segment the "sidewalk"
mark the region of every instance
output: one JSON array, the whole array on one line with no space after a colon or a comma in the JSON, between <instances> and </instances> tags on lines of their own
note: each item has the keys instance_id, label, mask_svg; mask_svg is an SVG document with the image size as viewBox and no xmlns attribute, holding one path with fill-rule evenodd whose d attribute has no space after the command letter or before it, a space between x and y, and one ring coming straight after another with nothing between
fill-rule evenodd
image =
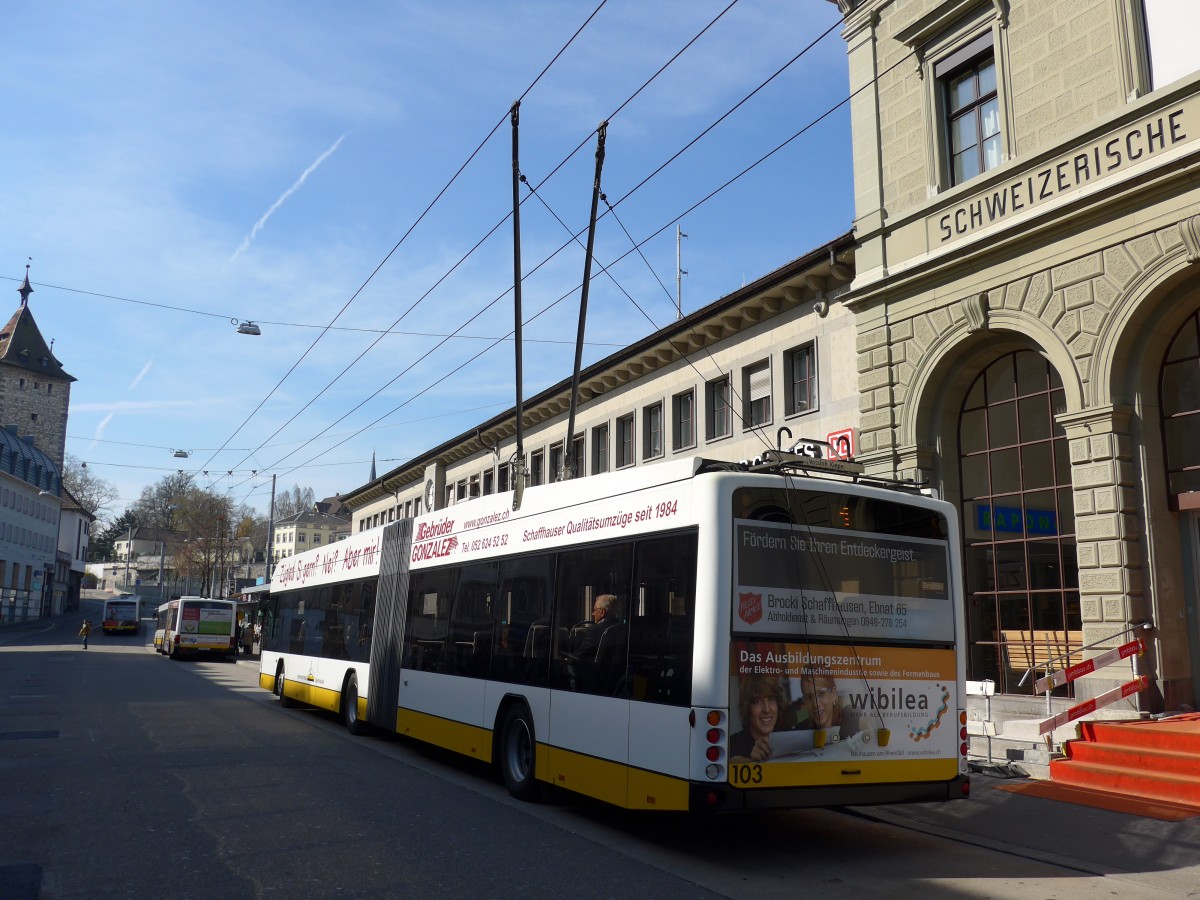
<instances>
[{"instance_id":1,"label":"sidewalk","mask_svg":"<svg viewBox=\"0 0 1200 900\"><path fill-rule=\"evenodd\" d=\"M1186 818L1157 818L1131 811L1120 812L1013 791L1029 784L1027 779L1001 779L973 773L971 797L968 801L856 809L862 816L943 837L1101 875L1138 875L1137 882L1164 892L1194 897L1200 878L1200 808ZM1147 804L1140 811L1151 814L1154 804Z\"/></svg>"}]
</instances>

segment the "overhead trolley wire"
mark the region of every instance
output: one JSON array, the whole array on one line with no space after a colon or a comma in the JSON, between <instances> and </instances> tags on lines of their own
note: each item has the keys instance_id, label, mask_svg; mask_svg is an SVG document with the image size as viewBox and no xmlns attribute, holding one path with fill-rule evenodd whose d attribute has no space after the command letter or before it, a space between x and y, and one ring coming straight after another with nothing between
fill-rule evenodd
<instances>
[{"instance_id":1,"label":"overhead trolley wire","mask_svg":"<svg viewBox=\"0 0 1200 900\"><path fill-rule=\"evenodd\" d=\"M634 247L609 264L614 265L619 262L670 227L687 215L707 202L789 145L805 133L845 105L859 91L856 91L829 108L798 131L707 194L640 242L636 243ZM686 145L683 151L676 153L665 163L661 165L618 200L615 206L627 199L666 167L700 139L750 98L759 92L767 84L774 80L784 70L792 65L824 38L835 30L840 20L811 42L785 65L775 72L717 120ZM475 361L497 346L502 341L512 336L512 332L509 333L474 355L403 402L331 447L321 452L326 452L350 440L376 425L392 414L427 392L450 376L460 371L467 365ZM311 440L315 440L330 428L342 421L365 404L376 397L384 390L439 348L446 340L442 341L406 369L388 382L354 408L346 413L321 432L317 433ZM535 268L526 273L523 277L527 278L577 240L582 231L573 235L538 264ZM490 302L466 321L460 328L465 327L493 306L512 289L508 288L499 296ZM531 322L578 290L578 285L525 321ZM493 227L489 234L493 233L497 229L507 220L507 216ZM268 468L272 468L285 460L297 451L293 451ZM282 474L287 474L307 464L300 464ZM648 81L634 93L642 92ZM586 140L571 154L577 152L580 147L585 146ZM538 186L544 185L548 178L541 180ZM535 188L526 182L532 192L536 192ZM620 105L618 111L626 106L627 102ZM661 67L655 77L662 72L665 67ZM607 266L600 269L607 274ZM728 6L718 17L728 11ZM687 46L691 45L695 41L694 37ZM555 172L564 164L560 163ZM672 59L678 58L678 52ZM867 84L857 90L863 90ZM712 25L711 21L705 30ZM320 454L311 458L316 459ZM651 318L650 323L654 324Z\"/></svg>"},{"instance_id":2,"label":"overhead trolley wire","mask_svg":"<svg viewBox=\"0 0 1200 900\"><path fill-rule=\"evenodd\" d=\"M358 288L329 323L331 327L361 293L457 180L462 173L491 139L506 119L507 115L501 117L442 188ZM206 464L212 461L262 408L315 347L329 330L327 325L312 343L277 383L209 459ZM528 94L605 5L608 0L600 0L599 4L572 36L546 65L526 89L523 95Z\"/></svg>"},{"instance_id":3,"label":"overhead trolley wire","mask_svg":"<svg viewBox=\"0 0 1200 900\"><path fill-rule=\"evenodd\" d=\"M617 107L613 114L614 116L621 111L640 94L652 83L673 63L697 41L702 36L710 30L739 0L731 0L731 2L725 7L698 32L679 50L651 76ZM472 255L484 243L501 227L506 223L511 216L511 212L501 219L481 238L464 255L407 309L389 328L389 332L421 303ZM271 435L265 440L270 440L276 436L285 428L293 422L321 396L330 388L369 352L378 344L379 339L373 342L365 349L348 365L300 409ZM524 99L542 77L582 31L608 0L604 0L593 12L567 43L563 47L522 94L520 99ZM590 140L590 135L586 138L573 150L547 175L539 181L539 186L544 185L551 178ZM240 430L262 407L274 392L300 363L304 357L303 355L271 392L246 419L231 436L230 441ZM484 140L476 149L468 160L459 170L455 177L461 172L487 142L496 132L503 120L502 118ZM508 293L506 291L482 309L482 310L453 332L446 338L456 336L460 330L497 302L500 299ZM372 278L386 262L417 224L415 223L383 260L372 274ZM571 244L568 241L541 263L522 278L526 278L557 255L560 251ZM363 404L378 395L379 391L377 391L352 410L351 413L360 408ZM386 387L393 383L400 377L412 368L411 366L398 376L387 383ZM355 294L355 297L367 285L364 283ZM434 349L441 347L445 342L444 338ZM445 191L449 187L449 183L438 196L439 198ZM322 331L322 335L317 337L317 341L323 336L328 327ZM336 420L343 421L349 413ZM496 345L494 343L486 349L489 350ZM430 353L426 353L421 359L425 359ZM431 203L429 208L424 211L427 213L433 204ZM422 213L423 218L426 213ZM312 347L308 348L311 352ZM353 301L354 297L348 303ZM317 343L315 340L313 346ZM435 203L438 198L435 198ZM508 114L504 117L507 118Z\"/></svg>"}]
</instances>

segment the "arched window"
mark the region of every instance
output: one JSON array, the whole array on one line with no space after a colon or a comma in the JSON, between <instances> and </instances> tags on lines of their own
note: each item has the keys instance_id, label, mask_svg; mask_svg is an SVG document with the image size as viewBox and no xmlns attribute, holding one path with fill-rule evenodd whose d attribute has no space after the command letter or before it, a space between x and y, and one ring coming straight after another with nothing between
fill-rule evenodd
<instances>
[{"instance_id":1,"label":"arched window","mask_svg":"<svg viewBox=\"0 0 1200 900\"><path fill-rule=\"evenodd\" d=\"M1175 509L1200 509L1200 311L1189 317L1173 340L1165 356L1160 375L1160 393L1165 461L1171 505Z\"/></svg>"},{"instance_id":2,"label":"arched window","mask_svg":"<svg viewBox=\"0 0 1200 900\"><path fill-rule=\"evenodd\" d=\"M966 584L970 649L967 676L973 679L993 678L1000 693L1032 693L1031 678L1022 688L1018 683L1023 672L1014 671L1002 646L1004 631L1080 630L1081 620L1068 441L1053 415L1065 404L1061 380L1043 357L1028 349L1002 355L982 372L967 391L958 422Z\"/></svg>"}]
</instances>

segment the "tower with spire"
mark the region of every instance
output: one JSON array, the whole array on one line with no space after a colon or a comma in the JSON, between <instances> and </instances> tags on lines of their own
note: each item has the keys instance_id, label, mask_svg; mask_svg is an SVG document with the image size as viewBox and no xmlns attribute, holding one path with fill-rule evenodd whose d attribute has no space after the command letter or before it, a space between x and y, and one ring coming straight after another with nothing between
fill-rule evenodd
<instances>
[{"instance_id":1,"label":"tower with spire","mask_svg":"<svg viewBox=\"0 0 1200 900\"><path fill-rule=\"evenodd\" d=\"M29 298L32 293L27 263L24 281L18 289L20 305L0 331L0 427L13 426L20 436L32 435L38 448L55 462L61 473L65 452L65 442L71 385L76 379L65 371L40 332L29 307Z\"/></svg>"}]
</instances>

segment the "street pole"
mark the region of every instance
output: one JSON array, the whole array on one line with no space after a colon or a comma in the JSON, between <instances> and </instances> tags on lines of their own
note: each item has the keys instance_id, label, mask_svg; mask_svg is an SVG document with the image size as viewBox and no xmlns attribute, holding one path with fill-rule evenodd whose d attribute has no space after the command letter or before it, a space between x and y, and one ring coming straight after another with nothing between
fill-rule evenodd
<instances>
[{"instance_id":1,"label":"street pole","mask_svg":"<svg viewBox=\"0 0 1200 900\"><path fill-rule=\"evenodd\" d=\"M165 599L164 569L165 559L165 540L160 540L160 563L158 575L158 580L160 595L160 601Z\"/></svg>"},{"instance_id":2,"label":"street pole","mask_svg":"<svg viewBox=\"0 0 1200 900\"><path fill-rule=\"evenodd\" d=\"M274 517L274 507L276 483L276 475L273 475L268 528L267 542L265 558L265 571L264 584L270 584L273 561L272 557L273 545Z\"/></svg>"},{"instance_id":3,"label":"street pole","mask_svg":"<svg viewBox=\"0 0 1200 900\"><path fill-rule=\"evenodd\" d=\"M131 524L128 529L126 561L125 570L125 588L128 589L129 583L129 577L130 559L132 552L132 535L133 527Z\"/></svg>"}]
</instances>

